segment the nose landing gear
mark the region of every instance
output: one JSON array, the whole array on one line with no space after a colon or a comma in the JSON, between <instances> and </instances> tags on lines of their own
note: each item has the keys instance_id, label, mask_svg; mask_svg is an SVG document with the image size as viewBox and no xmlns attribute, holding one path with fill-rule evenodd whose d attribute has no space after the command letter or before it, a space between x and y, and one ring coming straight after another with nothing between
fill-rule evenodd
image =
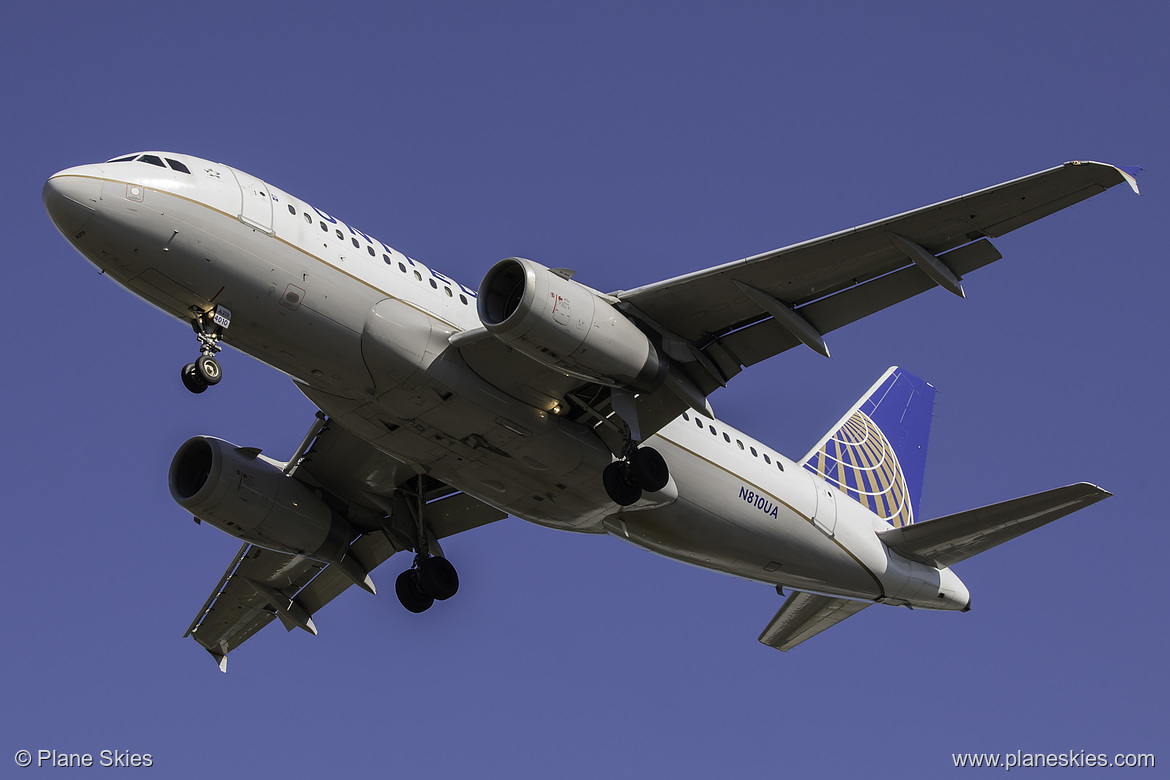
<instances>
[{"instance_id":1,"label":"nose landing gear","mask_svg":"<svg viewBox=\"0 0 1170 780\"><path fill-rule=\"evenodd\" d=\"M184 385L191 393L202 393L210 386L217 384L222 379L222 370L213 356L223 348L218 344L230 322L230 311L222 306L217 306L212 312L206 312L193 307L192 325L200 345L201 356L194 362L182 367L181 378Z\"/></svg>"}]
</instances>

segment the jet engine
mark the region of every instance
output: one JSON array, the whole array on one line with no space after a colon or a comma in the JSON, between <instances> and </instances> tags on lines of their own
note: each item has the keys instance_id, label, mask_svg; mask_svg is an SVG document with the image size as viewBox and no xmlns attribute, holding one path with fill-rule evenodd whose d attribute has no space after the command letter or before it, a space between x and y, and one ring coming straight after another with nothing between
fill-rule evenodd
<instances>
[{"instance_id":1,"label":"jet engine","mask_svg":"<svg viewBox=\"0 0 1170 780\"><path fill-rule=\"evenodd\" d=\"M200 436L186 441L173 457L168 476L170 492L177 503L196 517L242 540L268 549L324 561L337 561L344 557L353 533L349 524L335 513L302 482L284 474L280 466L260 456L258 450L241 448L219 438Z\"/></svg>"},{"instance_id":2,"label":"jet engine","mask_svg":"<svg viewBox=\"0 0 1170 780\"><path fill-rule=\"evenodd\" d=\"M497 263L488 272L480 286L477 305L479 317L487 330L502 341L542 363L576 377L616 387L650 390L660 384L667 370L668 362L644 333L599 293L525 258L508 258Z\"/></svg>"}]
</instances>

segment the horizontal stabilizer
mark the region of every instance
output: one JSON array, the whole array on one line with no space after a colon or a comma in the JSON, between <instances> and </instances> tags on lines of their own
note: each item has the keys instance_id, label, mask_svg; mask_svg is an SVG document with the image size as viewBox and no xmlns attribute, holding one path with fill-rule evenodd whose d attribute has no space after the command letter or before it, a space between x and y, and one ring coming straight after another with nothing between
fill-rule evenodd
<instances>
[{"instance_id":1,"label":"horizontal stabilizer","mask_svg":"<svg viewBox=\"0 0 1170 780\"><path fill-rule=\"evenodd\" d=\"M868 607L870 602L853 601L803 592L794 592L786 601L758 638L761 643L782 651L786 651Z\"/></svg>"},{"instance_id":2,"label":"horizontal stabilizer","mask_svg":"<svg viewBox=\"0 0 1170 780\"><path fill-rule=\"evenodd\" d=\"M877 535L888 546L906 557L946 568L1112 495L1099 487L1086 483L1079 483L1012 500L882 532Z\"/></svg>"}]
</instances>

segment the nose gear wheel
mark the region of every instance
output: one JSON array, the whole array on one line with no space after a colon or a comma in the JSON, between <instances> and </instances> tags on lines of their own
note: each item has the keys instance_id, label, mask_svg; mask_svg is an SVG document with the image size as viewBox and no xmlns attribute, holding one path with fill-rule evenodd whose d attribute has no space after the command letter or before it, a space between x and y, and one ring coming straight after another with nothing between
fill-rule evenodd
<instances>
[{"instance_id":1,"label":"nose gear wheel","mask_svg":"<svg viewBox=\"0 0 1170 780\"><path fill-rule=\"evenodd\" d=\"M222 369L214 357L222 348L219 343L230 319L230 312L222 306L218 306L210 313L197 308L192 309L192 325L200 345L200 356L195 362L187 364L181 371L181 376L184 386L192 393L202 393L210 386L217 384L222 379Z\"/></svg>"}]
</instances>

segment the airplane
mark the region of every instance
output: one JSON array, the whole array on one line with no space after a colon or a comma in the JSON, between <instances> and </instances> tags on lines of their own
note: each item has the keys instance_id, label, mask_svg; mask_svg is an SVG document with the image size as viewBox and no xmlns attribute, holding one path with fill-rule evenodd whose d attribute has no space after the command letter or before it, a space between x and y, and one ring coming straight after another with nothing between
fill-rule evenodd
<instances>
[{"instance_id":1,"label":"airplane","mask_svg":"<svg viewBox=\"0 0 1170 780\"><path fill-rule=\"evenodd\" d=\"M628 290L604 292L577 281L572 271L512 256L493 265L475 291L242 169L183 154L149 150L61 170L44 183L43 202L56 228L101 273L194 330L200 355L180 369L181 382L201 394L223 379L217 355L226 343L285 373L319 410L300 446L283 462L212 436L195 436L178 447L167 476L172 497L190 514L244 542L186 632L226 671L227 654L273 620L316 635L315 614L351 585L376 594L370 572L398 551L414 555L394 585L401 605L415 614L457 594L460 578L440 545L446 537L511 516L551 528L613 537L673 559L790 591L758 640L784 652L873 604L967 612L972 597L951 566L1111 495L1084 482L926 521L918 515L935 390L902 367L889 369L802 459L795 461L716 418L707 398L746 368L797 346L829 356L825 334L937 286L963 298L963 276L1001 258L991 240L1124 182L1137 191L1137 170L1081 160L830 235Z\"/></svg>"}]
</instances>

